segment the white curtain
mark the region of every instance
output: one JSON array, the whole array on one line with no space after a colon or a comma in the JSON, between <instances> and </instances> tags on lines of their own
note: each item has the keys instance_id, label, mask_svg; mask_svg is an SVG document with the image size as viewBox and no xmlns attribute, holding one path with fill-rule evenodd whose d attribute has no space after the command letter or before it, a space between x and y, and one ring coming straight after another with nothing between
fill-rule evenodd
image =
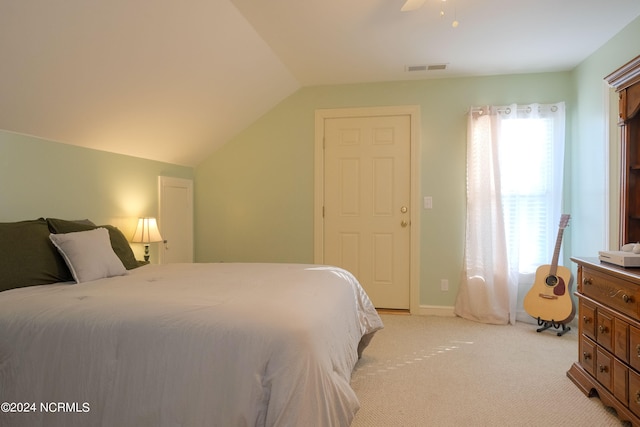
<instances>
[{"instance_id":1,"label":"white curtain","mask_svg":"<svg viewBox=\"0 0 640 427\"><path fill-rule=\"evenodd\" d=\"M562 183L564 157L565 111L564 102L550 105L533 104L521 106L515 105L471 109L468 119L467 148L467 199L466 236L463 275L455 306L455 313L462 317L485 323L502 324L515 323L518 309L518 288L532 284L536 266L549 263L555 238L554 229L561 215Z\"/></svg>"}]
</instances>

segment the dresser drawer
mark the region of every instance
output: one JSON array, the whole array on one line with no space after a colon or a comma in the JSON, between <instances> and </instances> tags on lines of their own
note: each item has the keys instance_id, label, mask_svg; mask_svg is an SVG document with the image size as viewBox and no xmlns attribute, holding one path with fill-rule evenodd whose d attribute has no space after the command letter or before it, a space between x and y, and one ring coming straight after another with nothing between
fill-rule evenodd
<instances>
[{"instance_id":1,"label":"dresser drawer","mask_svg":"<svg viewBox=\"0 0 640 427\"><path fill-rule=\"evenodd\" d=\"M595 376L596 344L584 335L580 337L579 350L579 363L587 372L593 376Z\"/></svg>"},{"instance_id":2,"label":"dresser drawer","mask_svg":"<svg viewBox=\"0 0 640 427\"><path fill-rule=\"evenodd\" d=\"M640 318L638 301L640 296L639 287L631 282L613 277L588 268L584 268L582 274L582 280L581 287L584 294L610 307L628 315L634 318Z\"/></svg>"},{"instance_id":3,"label":"dresser drawer","mask_svg":"<svg viewBox=\"0 0 640 427\"><path fill-rule=\"evenodd\" d=\"M597 380L611 392L613 388L613 356L598 347L596 350L596 362L595 367Z\"/></svg>"},{"instance_id":4,"label":"dresser drawer","mask_svg":"<svg viewBox=\"0 0 640 427\"><path fill-rule=\"evenodd\" d=\"M640 416L640 375L636 372L632 370L629 370L629 386L628 407L632 412L638 416Z\"/></svg>"},{"instance_id":5,"label":"dresser drawer","mask_svg":"<svg viewBox=\"0 0 640 427\"><path fill-rule=\"evenodd\" d=\"M579 303L580 323L580 327L582 332L589 337L594 340L596 339L595 331L596 315L596 306L593 304L582 299L580 299Z\"/></svg>"},{"instance_id":6,"label":"dresser drawer","mask_svg":"<svg viewBox=\"0 0 640 427\"><path fill-rule=\"evenodd\" d=\"M640 329L634 326L629 326L629 356L628 361L630 366L636 370L640 371Z\"/></svg>"},{"instance_id":7,"label":"dresser drawer","mask_svg":"<svg viewBox=\"0 0 640 427\"><path fill-rule=\"evenodd\" d=\"M614 342L614 318L613 314L599 307L596 312L596 342L601 345L609 351L613 352Z\"/></svg>"}]
</instances>

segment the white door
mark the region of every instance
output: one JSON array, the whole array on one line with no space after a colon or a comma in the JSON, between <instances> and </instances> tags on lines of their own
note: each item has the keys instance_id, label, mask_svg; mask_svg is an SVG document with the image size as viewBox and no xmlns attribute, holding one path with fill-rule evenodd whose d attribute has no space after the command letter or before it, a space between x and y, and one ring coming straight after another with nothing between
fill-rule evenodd
<instances>
[{"instance_id":1,"label":"white door","mask_svg":"<svg viewBox=\"0 0 640 427\"><path fill-rule=\"evenodd\" d=\"M352 272L358 279L377 308L410 309L411 223L411 117L407 115L388 116L327 118L324 122L324 263L342 267Z\"/></svg>"},{"instance_id":2,"label":"white door","mask_svg":"<svg viewBox=\"0 0 640 427\"><path fill-rule=\"evenodd\" d=\"M164 243L160 244L160 260L161 264L174 263L193 263L193 181L187 179L159 176L159 213L158 224Z\"/></svg>"}]
</instances>

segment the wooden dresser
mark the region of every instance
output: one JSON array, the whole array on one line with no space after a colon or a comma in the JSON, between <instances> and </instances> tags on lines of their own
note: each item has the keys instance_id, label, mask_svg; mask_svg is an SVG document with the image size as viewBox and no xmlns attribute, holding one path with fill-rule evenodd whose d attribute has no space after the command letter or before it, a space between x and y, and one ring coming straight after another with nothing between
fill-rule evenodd
<instances>
[{"instance_id":1,"label":"wooden dresser","mask_svg":"<svg viewBox=\"0 0 640 427\"><path fill-rule=\"evenodd\" d=\"M577 284L579 336L578 362L573 364L567 375L585 394L591 397L597 394L604 404L615 408L620 419L629 421L635 426L640 426L640 268L624 268L601 262L596 258L570 258L578 265Z\"/></svg>"}]
</instances>

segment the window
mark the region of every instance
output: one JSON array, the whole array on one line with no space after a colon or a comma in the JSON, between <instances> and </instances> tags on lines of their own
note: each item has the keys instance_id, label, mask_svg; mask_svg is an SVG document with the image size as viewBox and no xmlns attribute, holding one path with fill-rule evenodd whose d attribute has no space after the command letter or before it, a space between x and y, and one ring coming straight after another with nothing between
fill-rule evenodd
<instances>
[{"instance_id":1,"label":"window","mask_svg":"<svg viewBox=\"0 0 640 427\"><path fill-rule=\"evenodd\" d=\"M554 186L555 174L562 176L562 164L555 165L553 129L556 121L552 118L531 117L507 120L503 121L499 143L501 186L502 201L508 252L516 258L518 272L522 274L535 273L538 266L550 263L556 236L555 230L560 216L553 209L553 205L550 200L561 198L561 194L555 194L561 190L561 186Z\"/></svg>"}]
</instances>

